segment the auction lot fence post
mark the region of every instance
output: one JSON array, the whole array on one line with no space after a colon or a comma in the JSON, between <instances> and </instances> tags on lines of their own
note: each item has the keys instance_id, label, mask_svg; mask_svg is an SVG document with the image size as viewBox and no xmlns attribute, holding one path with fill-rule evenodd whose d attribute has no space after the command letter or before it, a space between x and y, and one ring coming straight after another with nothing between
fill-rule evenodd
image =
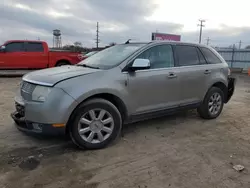
<instances>
[{"instance_id":1,"label":"auction lot fence post","mask_svg":"<svg viewBox=\"0 0 250 188\"><path fill-rule=\"evenodd\" d=\"M230 68L240 68L244 70L248 70L250 67L250 50L244 49L216 49L219 54L223 57L228 64Z\"/></svg>"}]
</instances>

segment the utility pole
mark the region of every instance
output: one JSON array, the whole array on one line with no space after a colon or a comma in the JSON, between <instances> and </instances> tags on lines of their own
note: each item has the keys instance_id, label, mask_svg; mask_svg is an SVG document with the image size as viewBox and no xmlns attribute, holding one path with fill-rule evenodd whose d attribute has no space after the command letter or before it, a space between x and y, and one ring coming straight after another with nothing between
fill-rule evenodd
<instances>
[{"instance_id":1,"label":"utility pole","mask_svg":"<svg viewBox=\"0 0 250 188\"><path fill-rule=\"evenodd\" d=\"M205 40L207 41L207 45L209 45L209 41L211 40L209 37Z\"/></svg>"},{"instance_id":2,"label":"utility pole","mask_svg":"<svg viewBox=\"0 0 250 188\"><path fill-rule=\"evenodd\" d=\"M201 19L199 20L200 24L197 25L200 26L200 30L199 39L199 43L201 43L202 32L202 28L206 26L204 24L202 24L206 21Z\"/></svg>"},{"instance_id":3,"label":"utility pole","mask_svg":"<svg viewBox=\"0 0 250 188\"><path fill-rule=\"evenodd\" d=\"M241 47L242 41L240 39L239 45L239 49L241 49Z\"/></svg>"},{"instance_id":4,"label":"utility pole","mask_svg":"<svg viewBox=\"0 0 250 188\"><path fill-rule=\"evenodd\" d=\"M96 47L98 50L100 41L99 36L99 22L97 22L96 31Z\"/></svg>"}]
</instances>

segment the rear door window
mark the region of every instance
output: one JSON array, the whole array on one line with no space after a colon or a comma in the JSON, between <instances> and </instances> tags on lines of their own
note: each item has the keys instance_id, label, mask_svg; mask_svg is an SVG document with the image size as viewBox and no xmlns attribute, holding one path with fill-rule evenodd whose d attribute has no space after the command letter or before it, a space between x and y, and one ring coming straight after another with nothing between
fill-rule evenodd
<instances>
[{"instance_id":1,"label":"rear door window","mask_svg":"<svg viewBox=\"0 0 250 188\"><path fill-rule=\"evenodd\" d=\"M24 52L25 51L24 44L23 42L13 42L6 45L6 52Z\"/></svg>"},{"instance_id":2,"label":"rear door window","mask_svg":"<svg viewBox=\"0 0 250 188\"><path fill-rule=\"evenodd\" d=\"M193 46L180 45L176 45L175 48L176 54L178 58L178 62L179 66L184 66L199 65L200 63L199 57L198 55L197 48Z\"/></svg>"},{"instance_id":3,"label":"rear door window","mask_svg":"<svg viewBox=\"0 0 250 188\"><path fill-rule=\"evenodd\" d=\"M204 55L207 62L207 63L211 64L215 64L222 63L220 59L209 49L204 47L201 47L201 50Z\"/></svg>"},{"instance_id":4,"label":"rear door window","mask_svg":"<svg viewBox=\"0 0 250 188\"><path fill-rule=\"evenodd\" d=\"M29 52L43 52L44 51L42 43L36 42L28 42L27 44L26 42L25 48L26 46L26 51Z\"/></svg>"}]
</instances>

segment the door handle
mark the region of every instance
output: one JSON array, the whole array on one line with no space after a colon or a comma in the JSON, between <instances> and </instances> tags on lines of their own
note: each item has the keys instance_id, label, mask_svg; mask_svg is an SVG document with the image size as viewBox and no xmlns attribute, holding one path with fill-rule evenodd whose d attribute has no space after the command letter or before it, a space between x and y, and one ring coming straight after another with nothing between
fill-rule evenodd
<instances>
[{"instance_id":1,"label":"door handle","mask_svg":"<svg viewBox=\"0 0 250 188\"><path fill-rule=\"evenodd\" d=\"M178 76L174 73L169 73L168 78L176 78Z\"/></svg>"},{"instance_id":2,"label":"door handle","mask_svg":"<svg viewBox=\"0 0 250 188\"><path fill-rule=\"evenodd\" d=\"M204 74L210 74L211 72L211 70L205 70Z\"/></svg>"}]
</instances>

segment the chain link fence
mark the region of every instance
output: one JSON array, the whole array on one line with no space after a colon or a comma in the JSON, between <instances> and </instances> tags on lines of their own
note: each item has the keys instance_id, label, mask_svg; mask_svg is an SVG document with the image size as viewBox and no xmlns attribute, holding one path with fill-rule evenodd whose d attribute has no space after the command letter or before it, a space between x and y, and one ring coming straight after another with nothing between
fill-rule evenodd
<instances>
[{"instance_id":1,"label":"chain link fence","mask_svg":"<svg viewBox=\"0 0 250 188\"><path fill-rule=\"evenodd\" d=\"M250 67L250 50L244 49L217 49L218 53L220 53L223 58L225 59L228 64L230 68L238 68L244 70L248 70Z\"/></svg>"}]
</instances>

